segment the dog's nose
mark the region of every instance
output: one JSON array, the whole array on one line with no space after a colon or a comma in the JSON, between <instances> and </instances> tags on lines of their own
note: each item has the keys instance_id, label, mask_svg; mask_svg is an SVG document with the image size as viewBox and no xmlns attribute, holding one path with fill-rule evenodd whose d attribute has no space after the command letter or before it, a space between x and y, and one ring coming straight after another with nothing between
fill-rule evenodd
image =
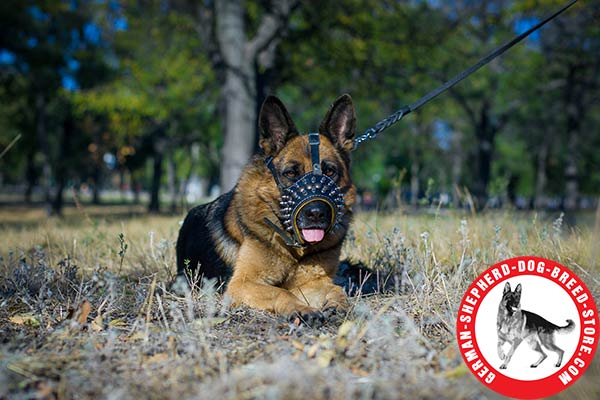
<instances>
[{"instance_id":1,"label":"dog's nose","mask_svg":"<svg viewBox=\"0 0 600 400\"><path fill-rule=\"evenodd\" d=\"M308 210L306 212L307 218L314 222L318 222L324 219L325 215L325 211L319 207L315 206L310 206Z\"/></svg>"},{"instance_id":2,"label":"dog's nose","mask_svg":"<svg viewBox=\"0 0 600 400\"><path fill-rule=\"evenodd\" d=\"M328 206L324 202L320 201L314 201L302 209L302 213L308 222L315 223L322 223L327 222Z\"/></svg>"}]
</instances>

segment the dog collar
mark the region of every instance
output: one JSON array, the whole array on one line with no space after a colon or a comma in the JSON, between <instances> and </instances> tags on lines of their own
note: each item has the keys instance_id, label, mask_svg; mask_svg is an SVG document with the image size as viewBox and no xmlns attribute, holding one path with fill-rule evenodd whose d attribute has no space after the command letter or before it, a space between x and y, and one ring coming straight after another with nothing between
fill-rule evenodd
<instances>
[{"instance_id":1,"label":"dog collar","mask_svg":"<svg viewBox=\"0 0 600 400\"><path fill-rule=\"evenodd\" d=\"M293 247L304 247L308 244L303 237L297 219L301 210L312 202L321 201L329 207L331 212L331 220L326 230L325 235L339 227L344 213L344 194L334 180L327 176L322 174L319 149L320 143L319 133L308 133L310 147L312 170L287 187L282 185L273 162L273 157L269 156L265 160L266 165L272 174L281 195L279 219L284 229L282 229L268 218L264 218L265 223L281 236L286 244Z\"/></svg>"}]
</instances>

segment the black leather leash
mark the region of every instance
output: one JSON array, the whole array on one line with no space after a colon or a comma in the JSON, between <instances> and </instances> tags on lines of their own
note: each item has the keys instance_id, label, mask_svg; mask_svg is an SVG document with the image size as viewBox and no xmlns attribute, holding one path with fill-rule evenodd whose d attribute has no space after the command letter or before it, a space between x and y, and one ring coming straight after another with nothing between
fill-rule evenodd
<instances>
[{"instance_id":1,"label":"black leather leash","mask_svg":"<svg viewBox=\"0 0 600 400\"><path fill-rule=\"evenodd\" d=\"M451 79L439 87L430 92L417 101L400 109L382 120L372 127L368 129L354 140L354 150L364 141L375 138L381 132L397 122L406 115L416 110L442 93L455 85L493 60L524 39L528 36L575 4L578 0L573 0L556 12L529 29L514 38L510 41L499 47L473 65Z\"/></svg>"}]
</instances>

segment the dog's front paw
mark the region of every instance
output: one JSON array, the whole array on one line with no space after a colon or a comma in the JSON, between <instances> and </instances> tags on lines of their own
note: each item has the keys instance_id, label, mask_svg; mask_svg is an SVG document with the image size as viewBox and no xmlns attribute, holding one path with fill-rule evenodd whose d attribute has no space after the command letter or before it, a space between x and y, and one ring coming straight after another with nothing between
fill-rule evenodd
<instances>
[{"instance_id":1,"label":"dog's front paw","mask_svg":"<svg viewBox=\"0 0 600 400\"><path fill-rule=\"evenodd\" d=\"M537 368L538 365L536 364L532 364L531 363L530 368Z\"/></svg>"},{"instance_id":2,"label":"dog's front paw","mask_svg":"<svg viewBox=\"0 0 600 400\"><path fill-rule=\"evenodd\" d=\"M503 364L498 368L502 369L506 369L507 367L507 366L505 363Z\"/></svg>"},{"instance_id":3,"label":"dog's front paw","mask_svg":"<svg viewBox=\"0 0 600 400\"><path fill-rule=\"evenodd\" d=\"M561 362L557 362L555 365L555 367L560 367L561 366Z\"/></svg>"},{"instance_id":4,"label":"dog's front paw","mask_svg":"<svg viewBox=\"0 0 600 400\"><path fill-rule=\"evenodd\" d=\"M498 355L500 359L500 360L504 360L505 358L505 354L503 350L499 348L498 351Z\"/></svg>"}]
</instances>

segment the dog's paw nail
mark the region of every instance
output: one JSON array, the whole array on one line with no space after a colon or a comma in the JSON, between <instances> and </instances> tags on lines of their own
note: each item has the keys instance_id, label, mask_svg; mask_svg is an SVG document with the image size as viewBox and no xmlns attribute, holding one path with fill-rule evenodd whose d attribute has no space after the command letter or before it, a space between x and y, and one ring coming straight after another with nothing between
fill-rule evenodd
<instances>
[{"instance_id":1,"label":"dog's paw nail","mask_svg":"<svg viewBox=\"0 0 600 400\"><path fill-rule=\"evenodd\" d=\"M503 363L500 367L500 369L506 369L506 365L504 364Z\"/></svg>"}]
</instances>

